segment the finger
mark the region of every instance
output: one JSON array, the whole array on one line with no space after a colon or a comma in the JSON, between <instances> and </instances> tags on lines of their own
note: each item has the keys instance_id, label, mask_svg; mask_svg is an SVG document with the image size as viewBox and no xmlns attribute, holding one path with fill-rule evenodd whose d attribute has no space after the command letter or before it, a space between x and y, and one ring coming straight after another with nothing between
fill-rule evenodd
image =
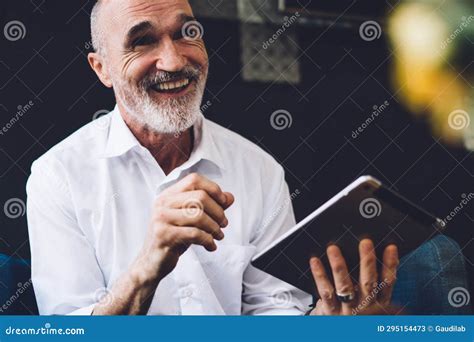
<instances>
[{"instance_id":1,"label":"finger","mask_svg":"<svg viewBox=\"0 0 474 342\"><path fill-rule=\"evenodd\" d=\"M225 207L227 200L226 196L218 185L214 182L205 177L200 175L196 173L192 173L184 178L180 181L171 187L167 189L164 193L169 194L173 194L190 191L199 190L203 190L207 192L217 203L223 207Z\"/></svg>"},{"instance_id":2,"label":"finger","mask_svg":"<svg viewBox=\"0 0 474 342\"><path fill-rule=\"evenodd\" d=\"M196 209L202 208L213 220L220 224L221 227L224 227L228 225L228 221L225 215L224 210L213 198L209 196L207 192L203 190L195 190L197 191L184 192L167 196L164 200L164 206L175 209L192 209L193 207L197 207Z\"/></svg>"},{"instance_id":3,"label":"finger","mask_svg":"<svg viewBox=\"0 0 474 342\"><path fill-rule=\"evenodd\" d=\"M336 294L354 294L354 287L349 274L345 260L339 247L333 245L328 247L327 252L328 257L332 271L334 279ZM350 314L352 308L355 303L355 300L349 303L341 303L343 314Z\"/></svg>"},{"instance_id":4,"label":"finger","mask_svg":"<svg viewBox=\"0 0 474 342\"><path fill-rule=\"evenodd\" d=\"M325 315L324 306L323 302L320 298L316 303L316 304L313 310L311 310L310 315L316 315L320 316L321 315Z\"/></svg>"},{"instance_id":5,"label":"finger","mask_svg":"<svg viewBox=\"0 0 474 342\"><path fill-rule=\"evenodd\" d=\"M372 241L368 239L365 239L360 242L359 246L360 264L360 277L359 282L361 293L364 300L373 294L372 293L378 284L378 280L377 267L376 265L377 261L374 246Z\"/></svg>"},{"instance_id":6,"label":"finger","mask_svg":"<svg viewBox=\"0 0 474 342\"><path fill-rule=\"evenodd\" d=\"M219 224L216 222L208 215L202 210L188 209L178 209L162 208L157 215L159 220L175 226L188 227L193 227L198 228L211 235L217 240L221 240L224 238L224 234Z\"/></svg>"},{"instance_id":7,"label":"finger","mask_svg":"<svg viewBox=\"0 0 474 342\"><path fill-rule=\"evenodd\" d=\"M396 282L397 270L399 263L398 249L396 245L390 245L385 248L383 256L382 278L382 282L383 286L380 292L378 301L383 305L388 305L390 304L394 286Z\"/></svg>"},{"instance_id":8,"label":"finger","mask_svg":"<svg viewBox=\"0 0 474 342\"><path fill-rule=\"evenodd\" d=\"M214 251L218 248L212 236L209 234L201 230L194 227L176 227L176 242L181 245L189 245L194 244L203 246L206 250L210 251Z\"/></svg>"},{"instance_id":9,"label":"finger","mask_svg":"<svg viewBox=\"0 0 474 342\"><path fill-rule=\"evenodd\" d=\"M324 266L319 258L315 257L310 258L310 266L313 277L320 297L322 308L323 313L328 314L336 314L338 310L339 304L336 298L334 288L330 280L328 278Z\"/></svg>"},{"instance_id":10,"label":"finger","mask_svg":"<svg viewBox=\"0 0 474 342\"><path fill-rule=\"evenodd\" d=\"M235 199L235 198L232 193L226 192L224 192L224 193L226 197L226 203L224 207L224 210L228 208L234 203Z\"/></svg>"}]
</instances>

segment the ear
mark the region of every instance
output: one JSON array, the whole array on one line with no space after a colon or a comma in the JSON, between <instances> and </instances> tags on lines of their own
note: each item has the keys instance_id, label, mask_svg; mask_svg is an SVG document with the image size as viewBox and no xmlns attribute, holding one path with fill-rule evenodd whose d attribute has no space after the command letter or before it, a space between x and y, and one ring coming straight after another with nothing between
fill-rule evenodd
<instances>
[{"instance_id":1,"label":"ear","mask_svg":"<svg viewBox=\"0 0 474 342\"><path fill-rule=\"evenodd\" d=\"M100 80L106 87L111 88L112 88L112 82L109 74L106 67L104 65L102 56L95 52L93 52L88 54L88 61L91 67L95 72Z\"/></svg>"}]
</instances>

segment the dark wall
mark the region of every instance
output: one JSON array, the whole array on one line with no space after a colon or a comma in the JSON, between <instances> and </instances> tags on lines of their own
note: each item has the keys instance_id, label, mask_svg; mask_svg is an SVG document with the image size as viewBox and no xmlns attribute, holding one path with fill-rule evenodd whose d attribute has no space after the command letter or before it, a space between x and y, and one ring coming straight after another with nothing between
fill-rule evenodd
<instances>
[{"instance_id":1,"label":"dark wall","mask_svg":"<svg viewBox=\"0 0 474 342\"><path fill-rule=\"evenodd\" d=\"M393 57L383 38L369 43L360 39L358 32L342 31L337 28L323 29L297 27L300 46L302 82L298 85L242 82L241 67L240 23L215 20L201 20L205 28L205 37L211 57L210 78L205 100L212 104L206 111L206 116L255 142L272 154L284 165L291 190L299 189L301 193L293 202L298 220L308 214L359 175L371 174L443 219L460 203L463 194L474 192L474 156L464 149L447 146L431 135L428 124L407 112L394 96L388 77ZM25 39L10 43L0 35L0 129L14 116L18 108L33 100L34 106L0 138L0 206L13 197L26 201L25 184L32 162L51 147L88 122L99 109L113 109L114 101L112 93L102 87L89 67L86 58L89 48L89 14L92 1L4 1L0 3L0 29L11 20L22 20L27 30ZM29 257L27 237L26 215L13 220L0 214L0 252ZM447 231L462 246L472 278L474 215L474 204L470 203L453 220ZM276 131L270 124L270 115L279 108L291 112L294 124L286 130ZM387 100L391 105L355 140L351 135L369 116L374 105L380 105Z\"/></svg>"}]
</instances>

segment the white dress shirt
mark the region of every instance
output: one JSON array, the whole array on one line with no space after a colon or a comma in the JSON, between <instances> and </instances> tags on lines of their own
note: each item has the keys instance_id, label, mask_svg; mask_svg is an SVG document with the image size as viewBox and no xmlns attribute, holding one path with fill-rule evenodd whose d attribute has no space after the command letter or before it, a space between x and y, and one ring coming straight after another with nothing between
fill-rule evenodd
<instances>
[{"instance_id":1,"label":"white dress shirt","mask_svg":"<svg viewBox=\"0 0 474 342\"><path fill-rule=\"evenodd\" d=\"M57 145L32 164L32 173L27 183L28 205L28 221L32 258L32 279L40 314L67 314L90 315L94 307L132 263L142 247L150 221L154 201L161 192L190 173L196 172L216 182L225 191L233 193L236 202L225 212L229 221L224 240L217 242L217 252L208 252L203 247L193 245L181 256L175 269L158 285L148 315L177 315L303 314L312 300L310 296L251 266L250 261L253 255L294 225L295 221L288 188L282 167L270 156L248 140L202 117L194 127L195 143L189 160L166 176L150 152L139 143L121 117L117 107L113 112L87 125Z\"/></svg>"}]
</instances>

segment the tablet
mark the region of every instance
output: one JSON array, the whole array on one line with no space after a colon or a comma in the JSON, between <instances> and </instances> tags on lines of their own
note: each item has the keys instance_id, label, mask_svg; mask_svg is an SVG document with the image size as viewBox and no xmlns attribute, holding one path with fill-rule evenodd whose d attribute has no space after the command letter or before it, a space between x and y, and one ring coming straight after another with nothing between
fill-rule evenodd
<instances>
[{"instance_id":1,"label":"tablet","mask_svg":"<svg viewBox=\"0 0 474 342\"><path fill-rule=\"evenodd\" d=\"M326 249L329 245L334 244L340 247L345 258L351 276L357 283L359 276L359 259L358 246L361 239L368 238L373 239L378 259L378 268L382 265L381 261L384 248L390 244L397 244L400 258L444 230L446 223L422 209L387 187L371 176L362 176L344 189L255 256L251 262L253 266L317 297L316 288L309 266L309 260L311 256L318 256L325 264L329 276L331 274L326 254Z\"/></svg>"}]
</instances>

